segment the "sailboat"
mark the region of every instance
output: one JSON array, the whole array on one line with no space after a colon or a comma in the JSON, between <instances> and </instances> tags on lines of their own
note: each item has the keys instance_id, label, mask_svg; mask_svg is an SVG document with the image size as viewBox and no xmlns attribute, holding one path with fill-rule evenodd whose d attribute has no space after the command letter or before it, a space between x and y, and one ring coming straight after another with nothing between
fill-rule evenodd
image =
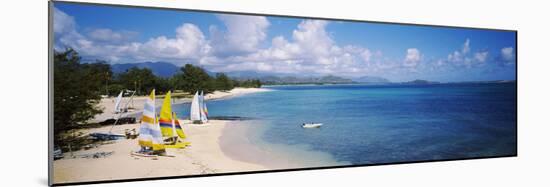
<instances>
[{"instance_id":1,"label":"sailboat","mask_svg":"<svg viewBox=\"0 0 550 187\"><path fill-rule=\"evenodd\" d=\"M121 91L117 97L115 101L115 105L114 114L115 112L113 119L109 119L108 121L114 121L113 124L110 129L107 133L99 132L91 133L89 134L93 139L98 140L104 141L109 140L118 140L126 138L126 134L114 133L112 131L114 127L118 123L125 111L121 109L122 99L122 98L124 91ZM125 121L132 121L132 119L128 119ZM133 118L133 121L135 121L135 118Z\"/></svg>"},{"instance_id":2,"label":"sailboat","mask_svg":"<svg viewBox=\"0 0 550 187\"><path fill-rule=\"evenodd\" d=\"M138 139L138 143L142 148L136 152L132 152L133 155L142 156L149 156L162 155L166 153L162 135L160 128L157 122L155 111L155 90L153 89L150 95L147 99L145 103L141 121L140 132Z\"/></svg>"},{"instance_id":3,"label":"sailboat","mask_svg":"<svg viewBox=\"0 0 550 187\"><path fill-rule=\"evenodd\" d=\"M163 138L165 138L164 143L166 148L183 148L191 143L182 141L185 139L185 135L178 120L176 116L172 111L171 102L171 92L169 91L166 95L163 102L160 113L159 124Z\"/></svg>"},{"instance_id":4,"label":"sailboat","mask_svg":"<svg viewBox=\"0 0 550 187\"><path fill-rule=\"evenodd\" d=\"M125 91L121 91L117 97L115 101L114 112L116 114L123 112L123 110L121 108L121 104L123 93Z\"/></svg>"},{"instance_id":5,"label":"sailboat","mask_svg":"<svg viewBox=\"0 0 550 187\"><path fill-rule=\"evenodd\" d=\"M200 98L200 106L201 118L200 118L202 123L207 123L208 121L208 119L207 114L208 116L206 105L204 99L204 93L205 92L201 91Z\"/></svg>"},{"instance_id":6,"label":"sailboat","mask_svg":"<svg viewBox=\"0 0 550 187\"><path fill-rule=\"evenodd\" d=\"M203 111L206 117L208 117L208 110L206 104L206 102L204 102L204 95L202 91L201 94L202 96L203 100L202 98L203 102L203 106L202 104L203 108Z\"/></svg>"},{"instance_id":7,"label":"sailboat","mask_svg":"<svg viewBox=\"0 0 550 187\"><path fill-rule=\"evenodd\" d=\"M202 91L200 95L198 91L197 91L194 96L191 104L190 113L190 120L194 123L202 124L203 123L207 123L208 121L206 105L204 102L204 96Z\"/></svg>"},{"instance_id":8,"label":"sailboat","mask_svg":"<svg viewBox=\"0 0 550 187\"><path fill-rule=\"evenodd\" d=\"M190 111L190 119L192 122L199 121L200 121L201 117L200 113L199 98L198 91L197 91L194 96L192 100Z\"/></svg>"}]
</instances>

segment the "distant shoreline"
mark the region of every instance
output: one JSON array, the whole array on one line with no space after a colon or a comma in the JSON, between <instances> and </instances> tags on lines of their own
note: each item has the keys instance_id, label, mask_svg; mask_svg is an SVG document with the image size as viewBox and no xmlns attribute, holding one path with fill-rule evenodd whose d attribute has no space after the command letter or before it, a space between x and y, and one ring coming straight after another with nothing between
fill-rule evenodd
<instances>
[{"instance_id":1,"label":"distant shoreline","mask_svg":"<svg viewBox=\"0 0 550 187\"><path fill-rule=\"evenodd\" d=\"M513 83L518 82L515 80L497 80L493 81L475 81L453 82L434 82L422 83L400 82L376 83L361 82L343 83L307 83L299 84L301 83L283 84L266 84L262 85L262 88L283 87L284 85L285 87L292 86L320 86L341 85L370 85L374 86L381 85L436 85L457 84L496 84L509 83Z\"/></svg>"},{"instance_id":2,"label":"distant shoreline","mask_svg":"<svg viewBox=\"0 0 550 187\"><path fill-rule=\"evenodd\" d=\"M215 100L229 98L243 95L248 94L262 92L271 91L270 89L264 88L242 88L238 87L228 91L216 91L212 93L204 95L207 101L211 100ZM107 98L102 98L99 105L102 109L102 113L97 115L91 120L88 122L93 123L97 123L102 122L108 119L113 119L116 115L114 113L115 97L111 97ZM136 109L121 116L126 117L134 117L138 118L141 114L144 103L148 97L146 96L137 96L133 98L133 107ZM173 105L188 103L192 102L192 98L173 98ZM163 99L156 98L156 106L159 107L161 106ZM122 100L122 104L128 102L129 98L125 96Z\"/></svg>"}]
</instances>

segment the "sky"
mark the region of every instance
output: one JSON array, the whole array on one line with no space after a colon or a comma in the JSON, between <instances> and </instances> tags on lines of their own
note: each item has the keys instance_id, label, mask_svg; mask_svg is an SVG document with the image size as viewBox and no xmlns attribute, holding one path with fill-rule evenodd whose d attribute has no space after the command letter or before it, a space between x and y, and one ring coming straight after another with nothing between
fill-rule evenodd
<instances>
[{"instance_id":1,"label":"sky","mask_svg":"<svg viewBox=\"0 0 550 187\"><path fill-rule=\"evenodd\" d=\"M262 73L303 76L314 76L333 75L351 78L367 76L383 77L395 82L419 79L445 82L499 80L516 80L516 36L514 32L506 31L409 25L293 18L269 16L257 16L191 11L137 8L55 2L53 12L54 50L63 50L70 47L74 49L87 61L103 60L111 64L121 63L158 62L169 62L179 66L190 63L214 72L251 71Z\"/></svg>"}]
</instances>

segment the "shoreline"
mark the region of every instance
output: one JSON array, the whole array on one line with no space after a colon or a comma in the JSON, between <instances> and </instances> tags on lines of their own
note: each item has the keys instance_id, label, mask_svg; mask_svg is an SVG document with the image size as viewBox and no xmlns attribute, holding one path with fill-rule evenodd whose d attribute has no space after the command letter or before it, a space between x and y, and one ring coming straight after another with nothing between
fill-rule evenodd
<instances>
[{"instance_id":1,"label":"shoreline","mask_svg":"<svg viewBox=\"0 0 550 187\"><path fill-rule=\"evenodd\" d=\"M187 120L180 120L187 136L185 141L191 142L191 146L181 149L167 149L167 153L173 157L159 157L157 159L131 156L130 151L140 150L136 139L126 139L114 141L86 150L81 150L70 153L64 153L65 158L53 161L53 182L58 183L79 182L109 180L171 176L195 175L204 174L222 173L266 170L271 169L265 166L241 161L230 158L223 152L220 142L220 138L224 132L223 130L229 122L221 120L211 120L208 124L202 125L193 125ZM134 128L138 129L140 124L116 125L112 132L120 132L126 129ZM108 131L109 127L104 127L82 130L87 133ZM110 153L110 155L105 157L93 158L90 155L98 153Z\"/></svg>"},{"instance_id":2,"label":"shoreline","mask_svg":"<svg viewBox=\"0 0 550 187\"><path fill-rule=\"evenodd\" d=\"M277 143L273 143L265 140L261 137L269 127L260 120L250 120L248 121L231 121L226 125L220 138L221 146L222 151L229 157L236 160L261 165L273 169L291 169L317 167L330 166L350 165L351 163L343 161L337 161L330 153L314 150L309 146L305 144L298 144L292 145Z\"/></svg>"},{"instance_id":3,"label":"shoreline","mask_svg":"<svg viewBox=\"0 0 550 187\"><path fill-rule=\"evenodd\" d=\"M53 183L62 183L96 181L109 180L174 176L196 175L205 174L239 172L268 170L272 168L259 164L238 160L228 156L222 149L221 138L230 121L224 120L209 120L208 124L198 125L193 124L188 120L179 120L187 137L184 141L191 142L191 146L181 149L167 149L167 153L174 157L159 157L155 159L131 156L130 152L140 149L136 139L126 139L113 141L101 142L88 149L64 153L65 158L53 161ZM270 91L270 89L260 88L236 88L227 92L215 92L206 96L206 100L224 99L252 93ZM113 112L114 104L110 104L113 98L106 98L99 104L104 110L104 114L96 116L95 120L108 116L109 110ZM140 123L117 125L113 127L113 133L123 133L127 129L134 129L139 130ZM96 132L108 132L112 125L95 128L89 128L78 130L84 134ZM134 105L138 108L142 107L146 97L139 97L138 99L134 98ZM175 104L190 102L189 98L176 100ZM141 110L135 110L133 115L141 115ZM107 155L94 158L94 154ZM162 100L158 99L156 104L160 106Z\"/></svg>"},{"instance_id":4,"label":"shoreline","mask_svg":"<svg viewBox=\"0 0 550 187\"><path fill-rule=\"evenodd\" d=\"M238 87L228 91L215 91L212 93L205 95L205 101L224 99L241 96L247 94L263 92L272 91L271 89L267 88L244 88ZM108 98L102 98L98 105L102 108L103 113L97 115L88 122L92 123L97 123L102 122L108 119L113 119L116 114L114 114L115 97L110 97ZM141 110L148 96L135 96L133 99L133 107L140 110L128 112L120 117L133 117L138 118L141 114ZM183 104L187 103L191 103L192 98L173 98L173 105ZM155 105L159 108L162 104L162 99L157 98ZM125 96L122 100L122 104L128 102L129 98Z\"/></svg>"}]
</instances>

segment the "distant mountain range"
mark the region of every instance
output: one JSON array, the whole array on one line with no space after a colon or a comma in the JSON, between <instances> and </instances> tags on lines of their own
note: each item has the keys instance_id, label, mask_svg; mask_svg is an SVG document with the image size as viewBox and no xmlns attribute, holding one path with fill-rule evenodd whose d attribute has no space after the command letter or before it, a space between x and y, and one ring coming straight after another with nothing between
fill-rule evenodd
<instances>
[{"instance_id":1,"label":"distant mountain range","mask_svg":"<svg viewBox=\"0 0 550 187\"><path fill-rule=\"evenodd\" d=\"M350 79L340 77L331 75L326 75L328 76L314 77L313 76L309 77L286 76L278 77L280 76L267 76L259 77L256 79L258 79L264 84L339 84L352 83L354 82ZM238 78L236 79L240 79L242 78Z\"/></svg>"},{"instance_id":2,"label":"distant mountain range","mask_svg":"<svg viewBox=\"0 0 550 187\"><path fill-rule=\"evenodd\" d=\"M402 82L399 84L407 84L416 85L431 84L440 84L440 82L434 81L430 81L418 79L415 80L406 82Z\"/></svg>"},{"instance_id":3,"label":"distant mountain range","mask_svg":"<svg viewBox=\"0 0 550 187\"><path fill-rule=\"evenodd\" d=\"M368 76L365 76L361 77L353 79L354 82L363 83L379 84L383 84L390 83L390 81L388 79L380 77Z\"/></svg>"},{"instance_id":4,"label":"distant mountain range","mask_svg":"<svg viewBox=\"0 0 550 187\"><path fill-rule=\"evenodd\" d=\"M390 83L390 81L382 77L366 76L353 79L332 75L318 76L301 76L292 74L270 73L261 73L253 71L238 71L234 72L224 72L230 77L238 80L255 79L259 79L262 83L267 84L343 84L360 83L379 84L383 84Z\"/></svg>"},{"instance_id":5,"label":"distant mountain range","mask_svg":"<svg viewBox=\"0 0 550 187\"><path fill-rule=\"evenodd\" d=\"M333 75L317 76L302 76L294 74L288 74L267 72L245 71L232 71L223 73L234 79L240 80L259 79L264 84L350 84L354 83L367 84L406 84L411 85L434 84L440 84L440 82L417 79L412 81L402 82L392 82L385 78L373 76L366 76L355 78L347 78ZM151 69L156 76L165 77L170 77L180 72L180 67L168 62L143 62L139 63L112 64L111 66L113 73L122 73L133 67ZM494 83L513 82L515 81L498 80L493 81L480 81L458 82L452 82L455 83ZM217 72L206 71L210 76L215 76Z\"/></svg>"},{"instance_id":6,"label":"distant mountain range","mask_svg":"<svg viewBox=\"0 0 550 187\"><path fill-rule=\"evenodd\" d=\"M314 84L325 83L332 84L353 83L354 81L350 79L330 75L318 77L310 76L312 77L306 77L294 76L290 74L264 73L253 71L234 71L232 72L224 72L230 77L239 80L258 79L265 84ZM125 72L130 69L135 67L140 68L146 68L150 69L156 76L165 77L170 77L176 74L180 71L180 67L168 62L143 62L139 63L135 63L113 64L111 66L113 73L121 73ZM217 72L213 72L206 70L209 75L215 76Z\"/></svg>"}]
</instances>

